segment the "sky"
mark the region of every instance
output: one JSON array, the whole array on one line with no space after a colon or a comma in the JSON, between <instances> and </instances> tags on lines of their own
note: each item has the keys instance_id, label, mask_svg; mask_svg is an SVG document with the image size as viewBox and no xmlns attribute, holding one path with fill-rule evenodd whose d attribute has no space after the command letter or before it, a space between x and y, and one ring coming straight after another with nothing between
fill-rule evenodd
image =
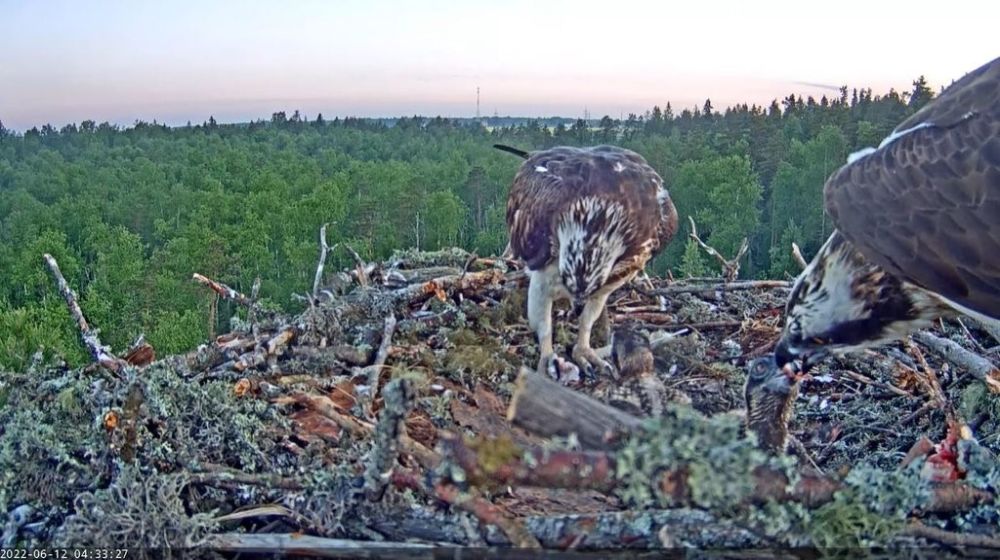
<instances>
[{"instance_id":1,"label":"sky","mask_svg":"<svg viewBox=\"0 0 1000 560\"><path fill-rule=\"evenodd\" d=\"M840 85L909 91L914 79L923 74L935 90L1000 55L996 26L1000 19L1000 2L948 0L810 2L801 0L682 2L623 0L445 0L209 1L0 0L0 122L16 131L48 123L58 126L87 119L128 125L138 120L183 124L188 121L243 122L297 109L311 117L438 115L453 117L475 116L477 86L483 115L596 117L639 114L670 101L675 111L711 100L716 109L743 102L765 105L790 94L833 96Z\"/></svg>"}]
</instances>

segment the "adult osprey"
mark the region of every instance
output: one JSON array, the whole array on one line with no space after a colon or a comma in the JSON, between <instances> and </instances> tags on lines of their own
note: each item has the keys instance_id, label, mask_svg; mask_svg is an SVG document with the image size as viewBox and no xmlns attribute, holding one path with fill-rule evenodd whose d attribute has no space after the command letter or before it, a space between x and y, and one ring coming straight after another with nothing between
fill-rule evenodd
<instances>
[{"instance_id":1,"label":"adult osprey","mask_svg":"<svg viewBox=\"0 0 1000 560\"><path fill-rule=\"evenodd\" d=\"M633 278L672 238L677 228L677 213L660 176L639 154L619 147L601 146L588 148L560 147L529 153L497 144L502 149L526 158L515 177L509 194L506 217L512 256L525 261L529 280L527 314L530 327L536 332L540 348L539 372L544 373L554 365L555 356L552 339L552 306L555 299L570 298L583 305L579 320L578 338L572 353L574 361L588 372L599 369L614 376L614 368L594 352L590 342L592 328L612 292Z\"/></svg>"},{"instance_id":2,"label":"adult osprey","mask_svg":"<svg viewBox=\"0 0 1000 560\"><path fill-rule=\"evenodd\" d=\"M775 352L780 366L801 358L806 368L831 353L842 354L902 338L911 332L931 325L938 317L960 313L1000 326L1000 57L965 76L901 124L875 149L869 148L853 155L824 185L825 205L837 228L796 281L786 307L785 327Z\"/></svg>"}]
</instances>

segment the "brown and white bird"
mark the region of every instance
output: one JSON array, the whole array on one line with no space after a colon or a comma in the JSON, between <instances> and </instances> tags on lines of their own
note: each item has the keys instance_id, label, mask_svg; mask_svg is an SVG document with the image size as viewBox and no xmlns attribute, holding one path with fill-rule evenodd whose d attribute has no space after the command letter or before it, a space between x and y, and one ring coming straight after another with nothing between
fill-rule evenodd
<instances>
[{"instance_id":1,"label":"brown and white bird","mask_svg":"<svg viewBox=\"0 0 1000 560\"><path fill-rule=\"evenodd\" d=\"M795 282L786 307L785 325L775 353L780 367L801 359L805 369L831 354L840 355L899 339L918 329L930 327L937 318L961 313L1000 327L1000 57L964 76L900 125L878 146L854 154L824 185L825 205L837 228Z\"/></svg>"},{"instance_id":2,"label":"brown and white bird","mask_svg":"<svg viewBox=\"0 0 1000 560\"><path fill-rule=\"evenodd\" d=\"M788 426L793 409L794 402L799 392L799 383L786 376L778 366L773 355L768 355L752 361L749 365L746 385L744 389L746 421L746 429L755 434L759 445L770 453L783 454L790 440Z\"/></svg>"},{"instance_id":3,"label":"brown and white bird","mask_svg":"<svg viewBox=\"0 0 1000 560\"><path fill-rule=\"evenodd\" d=\"M614 375L614 368L596 354L591 345L592 327L604 308L609 295L634 277L673 237L677 228L677 213L659 174L637 153L611 145L585 148L559 147L529 153L505 146L495 145L500 149L520 155L526 159L515 176L508 198L506 218L512 256L525 261L529 282L527 312L529 325L536 333L540 349L539 372L544 373L556 356L553 347L552 305L556 299L568 298L582 305L577 340L572 352L573 360L586 371L603 370L604 374Z\"/></svg>"},{"instance_id":4,"label":"brown and white bird","mask_svg":"<svg viewBox=\"0 0 1000 560\"><path fill-rule=\"evenodd\" d=\"M604 402L635 416L658 417L663 415L667 403L691 404L691 398L681 391L668 388L658 376L654 366L654 356L650 340L643 332L627 326L620 326L612 329L610 358L619 375L619 380L604 379L594 392L594 396Z\"/></svg>"}]
</instances>

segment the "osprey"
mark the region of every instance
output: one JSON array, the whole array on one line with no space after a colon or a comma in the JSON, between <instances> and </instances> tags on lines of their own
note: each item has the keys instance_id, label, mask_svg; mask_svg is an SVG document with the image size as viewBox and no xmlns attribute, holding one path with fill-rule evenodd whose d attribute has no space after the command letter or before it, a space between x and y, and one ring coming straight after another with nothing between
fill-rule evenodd
<instances>
[{"instance_id":1,"label":"osprey","mask_svg":"<svg viewBox=\"0 0 1000 560\"><path fill-rule=\"evenodd\" d=\"M1000 57L965 76L901 124L878 146L851 155L846 163L827 180L824 187L825 206L837 228L795 282L786 307L785 325L775 353L780 367L800 358L805 369L830 354L842 354L899 339L918 329L929 327L938 317L963 314L1000 327Z\"/></svg>"},{"instance_id":2,"label":"osprey","mask_svg":"<svg viewBox=\"0 0 1000 560\"><path fill-rule=\"evenodd\" d=\"M601 313L610 294L637 274L672 238L677 228L677 213L660 176L638 153L609 145L586 148L560 147L529 153L496 144L499 149L514 153L526 159L515 176L508 198L506 217L512 257L525 261L529 281L527 312L529 325L536 333L540 349L539 372L544 374L555 359L552 338L552 305L555 300L567 298L583 306L579 318L578 338L571 355L578 366L589 372L599 369L614 377L615 369L595 353L590 342L592 328Z\"/></svg>"}]
</instances>

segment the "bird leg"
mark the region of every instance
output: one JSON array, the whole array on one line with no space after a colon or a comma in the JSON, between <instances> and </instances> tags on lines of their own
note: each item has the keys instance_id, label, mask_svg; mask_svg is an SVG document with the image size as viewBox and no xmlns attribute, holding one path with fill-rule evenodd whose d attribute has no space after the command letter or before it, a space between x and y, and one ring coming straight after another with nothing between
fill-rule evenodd
<instances>
[{"instance_id":1,"label":"bird leg","mask_svg":"<svg viewBox=\"0 0 1000 560\"><path fill-rule=\"evenodd\" d=\"M572 353L574 361L590 375L596 370L600 370L604 375L617 379L618 375L614 367L608 362L600 358L591 345L591 335L594 324L605 307L608 297L614 288L601 290L589 298L585 303L579 319L578 338Z\"/></svg>"},{"instance_id":2,"label":"bird leg","mask_svg":"<svg viewBox=\"0 0 1000 560\"><path fill-rule=\"evenodd\" d=\"M537 370L540 375L546 375L549 369L550 363L556 357L553 348L553 329L552 316L553 296L550 276L544 271L529 271L529 284L527 302L527 315L529 326L536 334L538 340L540 357Z\"/></svg>"}]
</instances>

